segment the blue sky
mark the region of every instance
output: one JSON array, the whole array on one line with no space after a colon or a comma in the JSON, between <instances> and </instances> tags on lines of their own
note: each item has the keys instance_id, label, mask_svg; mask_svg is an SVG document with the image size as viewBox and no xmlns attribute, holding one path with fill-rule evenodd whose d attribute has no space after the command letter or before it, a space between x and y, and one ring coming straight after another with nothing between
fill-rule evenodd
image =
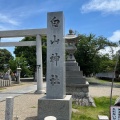
<instances>
[{"instance_id":1,"label":"blue sky","mask_svg":"<svg viewBox=\"0 0 120 120\"><path fill-rule=\"evenodd\" d=\"M0 31L5 30L12 30L25 29L46 28L47 24L46 22L47 18L47 12L63 11L64 12L65 20L65 34L67 34L70 28L82 34L88 34L92 33L97 35L95 36L101 36L101 35L107 38L111 41L114 42L118 42L119 39L120 41L120 0L0 0ZM1 41L18 41L22 39L22 38L12 38L8 39L1 39ZM10 47L11 48L6 48L11 52L15 49Z\"/></svg>"}]
</instances>

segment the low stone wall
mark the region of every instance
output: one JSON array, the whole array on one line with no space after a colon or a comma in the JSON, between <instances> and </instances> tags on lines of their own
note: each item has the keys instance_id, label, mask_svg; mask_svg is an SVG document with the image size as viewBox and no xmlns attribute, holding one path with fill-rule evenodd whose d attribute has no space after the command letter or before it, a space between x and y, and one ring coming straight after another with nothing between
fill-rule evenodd
<instances>
[{"instance_id":1,"label":"low stone wall","mask_svg":"<svg viewBox=\"0 0 120 120\"><path fill-rule=\"evenodd\" d=\"M11 85L11 81L10 80L6 80L0 79L0 87L6 87Z\"/></svg>"}]
</instances>

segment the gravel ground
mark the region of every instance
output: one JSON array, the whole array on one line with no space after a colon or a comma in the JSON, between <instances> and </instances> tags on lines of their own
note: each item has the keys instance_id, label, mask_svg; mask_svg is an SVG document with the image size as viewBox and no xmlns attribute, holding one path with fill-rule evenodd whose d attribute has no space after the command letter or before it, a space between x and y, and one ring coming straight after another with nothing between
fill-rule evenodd
<instances>
[{"instance_id":1,"label":"gravel ground","mask_svg":"<svg viewBox=\"0 0 120 120\"><path fill-rule=\"evenodd\" d=\"M14 98L14 120L16 120L15 117L17 116L20 118L17 120L37 120L37 107L38 99L44 96L44 94L40 95L41 94L35 94L31 92L32 93L26 94L24 94L20 96ZM90 92L89 92L92 97L110 96L110 91L111 91L110 87L98 87L90 86L89 89ZM0 120L4 120L5 112L5 101L1 102L0 103ZM33 83L25 83L23 84L18 86L10 87L6 88L8 89L2 90L4 91L11 90L19 88L23 89L22 88L22 87L32 85L30 84L35 84ZM114 88L113 91L113 95L117 95L120 96L120 88Z\"/></svg>"},{"instance_id":2,"label":"gravel ground","mask_svg":"<svg viewBox=\"0 0 120 120\"><path fill-rule=\"evenodd\" d=\"M90 86L89 89L90 95L93 97L97 97L106 96L110 96L111 91L111 87L107 87L109 86L105 87L106 86L102 87L103 86L99 87L101 86L93 87L95 86ZM112 91L113 96L118 95L116 96L120 96L120 88L113 88L113 93Z\"/></svg>"}]
</instances>

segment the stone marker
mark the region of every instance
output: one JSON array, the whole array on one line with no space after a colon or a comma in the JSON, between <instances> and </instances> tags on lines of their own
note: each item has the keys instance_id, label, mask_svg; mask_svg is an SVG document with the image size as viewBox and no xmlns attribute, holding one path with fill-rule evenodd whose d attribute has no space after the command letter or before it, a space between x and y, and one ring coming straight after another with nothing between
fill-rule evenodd
<instances>
[{"instance_id":1,"label":"stone marker","mask_svg":"<svg viewBox=\"0 0 120 120\"><path fill-rule=\"evenodd\" d=\"M66 87L65 80L65 43L63 37L64 36L63 32L64 28L63 27L64 22L63 20L63 16L62 12L58 13L52 13L48 14L48 24L47 28L48 32L47 37L47 66L50 66L48 67L47 68L47 98L58 99L56 98L60 99L64 98L66 93L65 88Z\"/></svg>"},{"instance_id":2,"label":"stone marker","mask_svg":"<svg viewBox=\"0 0 120 120\"><path fill-rule=\"evenodd\" d=\"M5 120L13 120L13 110L14 98L12 97L7 97L6 100L6 105L5 116Z\"/></svg>"},{"instance_id":3,"label":"stone marker","mask_svg":"<svg viewBox=\"0 0 120 120\"><path fill-rule=\"evenodd\" d=\"M64 26L63 12L49 12L47 18L47 92L47 96L39 99L38 102L38 120L45 120L43 119L47 116L54 116L58 119L56 120L71 120L72 104L72 96L70 95L66 95L66 91L65 76L65 40L63 39L64 33Z\"/></svg>"},{"instance_id":4,"label":"stone marker","mask_svg":"<svg viewBox=\"0 0 120 120\"><path fill-rule=\"evenodd\" d=\"M19 66L17 69L17 83L20 84L21 83L20 78L21 68Z\"/></svg>"}]
</instances>

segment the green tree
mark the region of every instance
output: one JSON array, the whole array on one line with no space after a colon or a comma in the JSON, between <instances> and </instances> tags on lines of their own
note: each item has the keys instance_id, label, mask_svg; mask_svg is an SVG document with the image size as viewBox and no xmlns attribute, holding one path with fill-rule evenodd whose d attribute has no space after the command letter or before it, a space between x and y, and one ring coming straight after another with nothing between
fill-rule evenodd
<instances>
[{"instance_id":1,"label":"green tree","mask_svg":"<svg viewBox=\"0 0 120 120\"><path fill-rule=\"evenodd\" d=\"M13 61L12 59L10 60L9 61L9 65L12 71L12 72L16 72L18 66L19 67L21 68L21 77L27 76L31 76L32 74L32 73L26 60L27 59L21 56L20 57L16 57Z\"/></svg>"},{"instance_id":2,"label":"green tree","mask_svg":"<svg viewBox=\"0 0 120 120\"><path fill-rule=\"evenodd\" d=\"M114 70L115 62L115 60L111 59L109 55L110 54L107 54L100 56L100 60L99 71L97 72L110 72Z\"/></svg>"},{"instance_id":3,"label":"green tree","mask_svg":"<svg viewBox=\"0 0 120 120\"><path fill-rule=\"evenodd\" d=\"M4 69L4 65L8 65L5 67L9 67L9 60L14 58L10 52L6 49L0 49L0 71L3 71Z\"/></svg>"},{"instance_id":4,"label":"green tree","mask_svg":"<svg viewBox=\"0 0 120 120\"><path fill-rule=\"evenodd\" d=\"M15 47L15 49L14 54L15 52L16 57L20 57L21 56L26 59L27 62L30 70L32 72L33 76L36 70L36 47L34 46L28 46L24 47L18 46L20 47ZM42 53L43 65L43 70L45 75L46 61L46 37L42 37L42 44L43 44L42 49ZM25 38L20 41L35 41L36 39L36 37L25 37Z\"/></svg>"},{"instance_id":5,"label":"green tree","mask_svg":"<svg viewBox=\"0 0 120 120\"><path fill-rule=\"evenodd\" d=\"M110 46L117 46L117 44L115 43L109 42L106 38L102 36L96 37L95 35L91 34L89 35L78 35L78 39L79 41L77 45L77 51L75 52L75 56L77 61L79 64L81 68L81 69L86 76L92 74L90 73L94 73L99 72L100 67L101 57L99 53L99 52L101 49L105 49L105 47Z\"/></svg>"}]
</instances>

